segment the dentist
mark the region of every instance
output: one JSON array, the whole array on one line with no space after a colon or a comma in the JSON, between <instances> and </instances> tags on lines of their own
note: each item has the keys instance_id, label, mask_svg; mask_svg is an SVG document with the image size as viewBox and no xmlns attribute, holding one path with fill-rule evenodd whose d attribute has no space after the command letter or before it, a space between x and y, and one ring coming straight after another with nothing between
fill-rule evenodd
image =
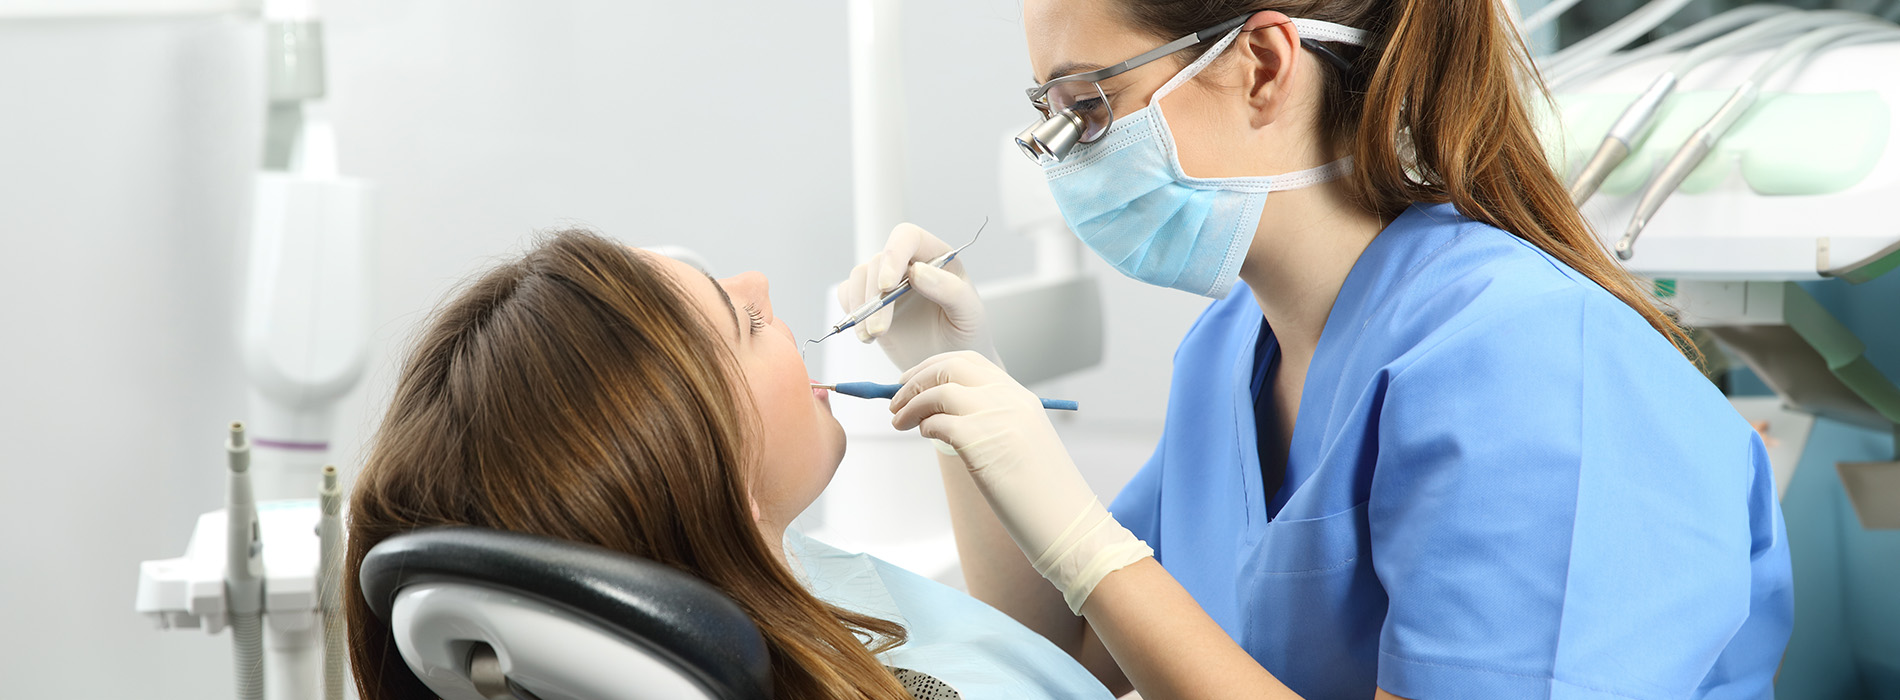
<instances>
[{"instance_id":1,"label":"dentist","mask_svg":"<svg viewBox=\"0 0 1900 700\"><path fill-rule=\"evenodd\" d=\"M906 224L839 291L846 310L892 287L909 271L917 292L857 328L908 370L892 424L937 439L970 592L1055 641L1118 693L1137 688L1145 698L1766 698L1792 623L1789 558L1767 458L1758 437L1684 355L1685 334L1606 253L1571 203L1533 130L1525 49L1498 0L1023 0L1024 23L1037 86L1028 95L1042 118L1018 140L1041 163L1068 224L1085 243L1128 277L1214 299L1176 351L1164 436L1149 461L1107 509L1085 484L1034 396L998 368L977 295L956 264L942 271L918 264L949 249L937 238Z\"/></svg>"}]
</instances>

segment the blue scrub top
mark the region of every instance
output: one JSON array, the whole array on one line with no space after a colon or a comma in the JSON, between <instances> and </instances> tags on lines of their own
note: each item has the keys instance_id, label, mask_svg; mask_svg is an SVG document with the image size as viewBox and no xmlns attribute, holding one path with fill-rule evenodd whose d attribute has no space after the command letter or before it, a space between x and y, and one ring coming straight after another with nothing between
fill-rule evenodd
<instances>
[{"instance_id":1,"label":"blue scrub top","mask_svg":"<svg viewBox=\"0 0 1900 700\"><path fill-rule=\"evenodd\" d=\"M1282 489L1270 503L1261 483L1251 383L1264 317L1244 284L1206 310L1176 352L1165 433L1155 453L1111 507L1118 519L1155 548L1159 560L1254 659L1305 698L1367 700L1377 686L1407 698L1765 698L1791 629L1790 563L1769 463L1759 438L1714 386L1636 312L1583 276L1513 235L1464 217L1448 204L1409 209L1374 239L1343 283L1305 381Z\"/></svg>"}]
</instances>

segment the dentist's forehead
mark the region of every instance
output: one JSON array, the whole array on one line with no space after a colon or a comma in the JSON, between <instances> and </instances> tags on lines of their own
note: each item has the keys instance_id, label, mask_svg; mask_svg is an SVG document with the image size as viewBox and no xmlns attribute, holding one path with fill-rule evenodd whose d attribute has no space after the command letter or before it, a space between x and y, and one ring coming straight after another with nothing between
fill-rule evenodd
<instances>
[{"instance_id":1,"label":"dentist's forehead","mask_svg":"<svg viewBox=\"0 0 1900 700\"><path fill-rule=\"evenodd\" d=\"M1040 83L1061 75L1087 71L1120 62L1153 48L1156 43L1153 38L1135 30L1123 23L1121 11L1114 0L1023 0L1023 18L1034 82Z\"/></svg>"}]
</instances>

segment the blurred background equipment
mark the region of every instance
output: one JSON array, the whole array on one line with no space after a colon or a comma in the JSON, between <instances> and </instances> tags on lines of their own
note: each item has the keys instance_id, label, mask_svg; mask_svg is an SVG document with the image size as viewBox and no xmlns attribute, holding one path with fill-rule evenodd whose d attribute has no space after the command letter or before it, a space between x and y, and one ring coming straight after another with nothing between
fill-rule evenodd
<instances>
[{"instance_id":1,"label":"blurred background equipment","mask_svg":"<svg viewBox=\"0 0 1900 700\"><path fill-rule=\"evenodd\" d=\"M1776 469L1795 573L1795 630L1776 681L1782 698L1873 698L1900 695L1900 538L1900 428L1900 274L1900 223L1891 204L1900 196L1900 149L1895 139L1900 83L1889 68L1900 64L1893 18L1900 18L1900 2L1757 4L1691 2L1620 51L1560 62L1568 48L1540 57L1556 94L1547 142L1554 162L1595 229L1636 274L1655 280L1658 297L1704 340L1713 378L1763 433ZM1594 0L1563 13L1547 46L1577 46L1638 4L1624 0Z\"/></svg>"}]
</instances>

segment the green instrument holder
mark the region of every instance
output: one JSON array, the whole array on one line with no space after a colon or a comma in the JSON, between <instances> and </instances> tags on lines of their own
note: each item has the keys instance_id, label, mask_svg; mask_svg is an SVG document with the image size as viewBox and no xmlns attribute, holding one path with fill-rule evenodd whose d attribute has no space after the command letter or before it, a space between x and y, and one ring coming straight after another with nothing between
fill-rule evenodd
<instances>
[{"instance_id":1,"label":"green instrument holder","mask_svg":"<svg viewBox=\"0 0 1900 700\"><path fill-rule=\"evenodd\" d=\"M1774 283L1780 296L1779 323L1753 323L1707 326L1703 328L1752 369L1789 407L1815 415L1896 435L1896 456L1900 458L1900 389L1866 358L1865 346L1860 339L1795 282ZM1836 466L1864 529L1900 529L1900 462L1842 462Z\"/></svg>"}]
</instances>

